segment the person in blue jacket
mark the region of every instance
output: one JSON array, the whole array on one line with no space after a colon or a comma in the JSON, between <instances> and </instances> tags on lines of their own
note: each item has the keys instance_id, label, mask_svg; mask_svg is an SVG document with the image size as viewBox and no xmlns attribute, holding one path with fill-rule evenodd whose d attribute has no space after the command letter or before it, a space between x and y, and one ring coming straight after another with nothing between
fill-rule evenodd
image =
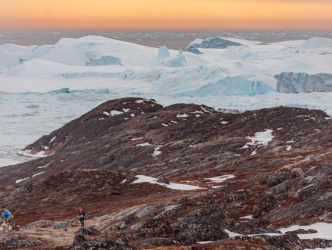
<instances>
[{"instance_id":1,"label":"person in blue jacket","mask_svg":"<svg viewBox=\"0 0 332 250\"><path fill-rule=\"evenodd\" d=\"M11 212L7 209L5 209L1 216L2 219L7 223L12 226L13 230L16 229L16 223L14 219L14 217Z\"/></svg>"},{"instance_id":2,"label":"person in blue jacket","mask_svg":"<svg viewBox=\"0 0 332 250\"><path fill-rule=\"evenodd\" d=\"M79 208L79 217L81 225L81 227L84 227L84 221L85 213L82 208Z\"/></svg>"}]
</instances>

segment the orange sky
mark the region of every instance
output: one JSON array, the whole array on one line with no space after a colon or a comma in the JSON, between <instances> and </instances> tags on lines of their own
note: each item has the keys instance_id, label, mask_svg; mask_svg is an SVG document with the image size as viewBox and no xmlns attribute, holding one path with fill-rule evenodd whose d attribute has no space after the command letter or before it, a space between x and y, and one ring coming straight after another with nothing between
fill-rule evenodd
<instances>
[{"instance_id":1,"label":"orange sky","mask_svg":"<svg viewBox=\"0 0 332 250\"><path fill-rule=\"evenodd\" d=\"M332 0L326 0L121 0L117 1L111 0L3 0L0 4L0 29L77 29L196 29L332 29Z\"/></svg>"}]
</instances>

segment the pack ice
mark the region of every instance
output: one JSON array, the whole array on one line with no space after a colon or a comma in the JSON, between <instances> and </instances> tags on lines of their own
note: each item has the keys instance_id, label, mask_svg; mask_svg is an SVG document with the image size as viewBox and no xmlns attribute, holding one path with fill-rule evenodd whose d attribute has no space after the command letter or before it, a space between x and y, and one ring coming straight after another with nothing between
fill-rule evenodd
<instances>
[{"instance_id":1,"label":"pack ice","mask_svg":"<svg viewBox=\"0 0 332 250\"><path fill-rule=\"evenodd\" d=\"M34 46L22 46L7 44L0 46L0 91L11 92L46 92L64 88L76 90L93 89L108 89L113 92L129 95L135 93L154 93L160 95L169 95L199 97L210 95L216 96L231 95L260 95L277 90L277 80L274 76L282 74L284 80L288 74L324 75L317 88L317 81L307 81L304 88L297 88L297 92L325 91L325 79L331 79L332 45L331 39L323 38L312 38L306 41L293 41L265 44L255 41L217 37L204 40L197 39L189 44L188 48L200 48L199 52L194 53L170 50L165 46L154 48L96 36L87 36L77 39L63 38L54 45ZM287 79L288 84L283 85L282 92L289 93L294 93L294 86L302 86L303 77L292 77Z\"/></svg>"}]
</instances>

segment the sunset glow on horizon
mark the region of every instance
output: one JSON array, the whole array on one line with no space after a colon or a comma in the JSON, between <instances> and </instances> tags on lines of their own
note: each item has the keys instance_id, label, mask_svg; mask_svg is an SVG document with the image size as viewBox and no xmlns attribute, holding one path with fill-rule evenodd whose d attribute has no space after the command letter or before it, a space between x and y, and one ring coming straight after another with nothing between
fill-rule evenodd
<instances>
[{"instance_id":1,"label":"sunset glow on horizon","mask_svg":"<svg viewBox=\"0 0 332 250\"><path fill-rule=\"evenodd\" d=\"M311 29L327 30L332 29L332 1L326 0L226 0L127 0L120 1L104 0L55 0L13 0L2 2L0 10L0 29L133 29L174 29L241 29L253 29L296 29L300 30Z\"/></svg>"}]
</instances>

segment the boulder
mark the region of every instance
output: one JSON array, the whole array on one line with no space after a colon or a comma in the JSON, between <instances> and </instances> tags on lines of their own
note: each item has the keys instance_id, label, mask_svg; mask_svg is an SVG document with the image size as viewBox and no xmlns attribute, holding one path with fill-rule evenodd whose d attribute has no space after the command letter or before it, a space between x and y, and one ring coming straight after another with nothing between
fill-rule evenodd
<instances>
[{"instance_id":1,"label":"boulder","mask_svg":"<svg viewBox=\"0 0 332 250\"><path fill-rule=\"evenodd\" d=\"M74 246L78 245L83 242L90 240L90 237L86 235L78 234L76 234L74 238L73 245Z\"/></svg>"},{"instance_id":2,"label":"boulder","mask_svg":"<svg viewBox=\"0 0 332 250\"><path fill-rule=\"evenodd\" d=\"M40 228L44 228L53 227L55 223L53 221L49 220L39 220L41 221L37 221L30 223L23 227L26 229L35 229L33 230Z\"/></svg>"},{"instance_id":3,"label":"boulder","mask_svg":"<svg viewBox=\"0 0 332 250\"><path fill-rule=\"evenodd\" d=\"M253 212L253 218L258 218L264 214L269 212L276 208L278 204L277 200L271 195L267 194L263 194L259 199L259 204L254 207Z\"/></svg>"},{"instance_id":4,"label":"boulder","mask_svg":"<svg viewBox=\"0 0 332 250\"><path fill-rule=\"evenodd\" d=\"M26 237L22 235L10 235L10 234L3 237L1 235L0 240L0 249L19 249L36 246L44 244L44 242L40 240L29 238Z\"/></svg>"},{"instance_id":5,"label":"boulder","mask_svg":"<svg viewBox=\"0 0 332 250\"><path fill-rule=\"evenodd\" d=\"M225 217L221 210L221 206L216 205L212 205L207 207L197 210L177 220L173 225L173 229L176 235L176 239L183 244L188 245L192 244L199 241L213 241L225 239L229 237L227 233L224 230L226 224Z\"/></svg>"},{"instance_id":6,"label":"boulder","mask_svg":"<svg viewBox=\"0 0 332 250\"><path fill-rule=\"evenodd\" d=\"M227 195L227 201L229 202L240 201L244 201L242 200L250 198L252 191L248 189L241 189L239 190L233 190L229 193Z\"/></svg>"},{"instance_id":7,"label":"boulder","mask_svg":"<svg viewBox=\"0 0 332 250\"><path fill-rule=\"evenodd\" d=\"M120 250L118 249L125 250L134 250L138 249L126 243L119 240L103 236L99 238L86 240L81 242L78 244L71 247L72 250L78 250L93 249L97 249Z\"/></svg>"},{"instance_id":8,"label":"boulder","mask_svg":"<svg viewBox=\"0 0 332 250\"><path fill-rule=\"evenodd\" d=\"M166 178L162 176L158 178L157 181L159 183L170 184L170 181Z\"/></svg>"},{"instance_id":9,"label":"boulder","mask_svg":"<svg viewBox=\"0 0 332 250\"><path fill-rule=\"evenodd\" d=\"M175 216L181 211L184 209L184 206L180 204L175 204L177 205L171 205L164 207L164 210L156 216L155 217L155 218L160 219L167 218Z\"/></svg>"},{"instance_id":10,"label":"boulder","mask_svg":"<svg viewBox=\"0 0 332 250\"><path fill-rule=\"evenodd\" d=\"M234 232L239 234L243 234L248 235L252 234L271 233L276 233L276 231L265 227L259 222L251 221L247 221L249 222L241 222L229 223L226 227L229 231Z\"/></svg>"},{"instance_id":11,"label":"boulder","mask_svg":"<svg viewBox=\"0 0 332 250\"><path fill-rule=\"evenodd\" d=\"M268 182L268 187L272 187L281 183L286 180L294 178L298 175L298 171L293 171L292 169L288 168L282 168L276 172L271 176L269 177Z\"/></svg>"},{"instance_id":12,"label":"boulder","mask_svg":"<svg viewBox=\"0 0 332 250\"><path fill-rule=\"evenodd\" d=\"M169 244L180 244L179 242L171 238L156 237L153 237L149 238L137 241L135 243L139 245L146 246L155 246Z\"/></svg>"},{"instance_id":13,"label":"boulder","mask_svg":"<svg viewBox=\"0 0 332 250\"><path fill-rule=\"evenodd\" d=\"M90 235L88 236L94 235L92 236L98 235L101 233L96 229L92 227L82 227L84 228L80 228L76 233L76 235L80 234L81 235Z\"/></svg>"}]
</instances>

